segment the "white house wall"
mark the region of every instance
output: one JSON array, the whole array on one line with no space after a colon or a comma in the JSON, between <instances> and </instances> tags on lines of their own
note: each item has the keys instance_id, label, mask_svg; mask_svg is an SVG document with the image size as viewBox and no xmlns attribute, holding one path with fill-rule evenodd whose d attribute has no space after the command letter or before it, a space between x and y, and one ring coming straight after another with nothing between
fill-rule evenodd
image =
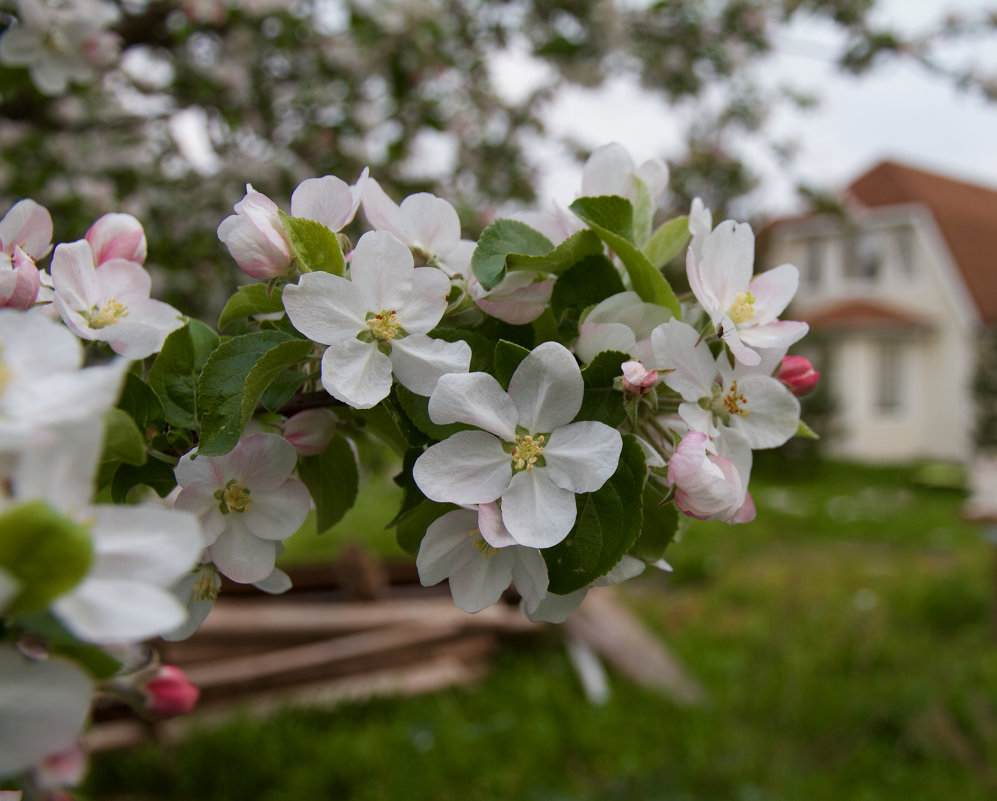
<instances>
[{"instance_id":1,"label":"white house wall","mask_svg":"<svg viewBox=\"0 0 997 801\"><path fill-rule=\"evenodd\" d=\"M915 205L865 212L861 219L861 231L877 238L883 248L880 272L875 282L845 275L846 241L837 220L822 217L782 225L773 238L767 264L794 263L801 269L801 285L789 316L806 319L813 311L851 301L871 301L894 309L924 322L928 332L892 330L885 334L862 330L828 335L833 371L826 376L837 411L836 434L828 444L830 452L843 457L884 462L923 458L964 461L970 453L973 412L971 389L974 354L974 337L978 321L945 244L928 211ZM892 338L903 354L904 403L894 414L877 409L876 389L881 343ZM817 235L824 240L821 281L814 287L807 275L807 241ZM902 228L912 231L913 271L904 271L895 234Z\"/></svg>"}]
</instances>

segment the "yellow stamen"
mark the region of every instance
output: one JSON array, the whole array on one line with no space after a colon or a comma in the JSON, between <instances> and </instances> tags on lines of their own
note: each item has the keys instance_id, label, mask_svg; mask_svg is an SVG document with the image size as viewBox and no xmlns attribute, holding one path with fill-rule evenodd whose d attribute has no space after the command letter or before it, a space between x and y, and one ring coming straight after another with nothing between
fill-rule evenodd
<instances>
[{"instance_id":1,"label":"yellow stamen","mask_svg":"<svg viewBox=\"0 0 997 801\"><path fill-rule=\"evenodd\" d=\"M750 290L745 292L739 292L736 297L735 301L728 311L728 315L736 325L747 322L753 319L755 315L754 304L756 299Z\"/></svg>"},{"instance_id":2,"label":"yellow stamen","mask_svg":"<svg viewBox=\"0 0 997 801\"><path fill-rule=\"evenodd\" d=\"M252 503L250 490L237 483L235 479L231 479L224 488L215 492L214 497L220 501L219 508L224 515L233 512L245 513L250 510Z\"/></svg>"},{"instance_id":3,"label":"yellow stamen","mask_svg":"<svg viewBox=\"0 0 997 801\"><path fill-rule=\"evenodd\" d=\"M749 415L749 411L743 408L742 404L746 404L746 397L742 394L738 393L737 386L736 379L732 384L729 392L722 399L723 404L728 414L734 414L745 418Z\"/></svg>"},{"instance_id":4,"label":"yellow stamen","mask_svg":"<svg viewBox=\"0 0 997 801\"><path fill-rule=\"evenodd\" d=\"M366 321L367 325L376 339L390 343L397 335L401 327L394 310L382 310L382 311L369 317Z\"/></svg>"},{"instance_id":5,"label":"yellow stamen","mask_svg":"<svg viewBox=\"0 0 997 801\"><path fill-rule=\"evenodd\" d=\"M480 534L480 530L476 529L470 532L470 535L473 539L473 544L486 560L499 551L489 544Z\"/></svg>"},{"instance_id":6,"label":"yellow stamen","mask_svg":"<svg viewBox=\"0 0 997 801\"><path fill-rule=\"evenodd\" d=\"M217 597L220 591L221 585L221 579L216 570L212 567L203 567L198 572L198 577L194 585L192 592L193 600L198 601L214 601Z\"/></svg>"},{"instance_id":7,"label":"yellow stamen","mask_svg":"<svg viewBox=\"0 0 997 801\"><path fill-rule=\"evenodd\" d=\"M531 435L520 436L516 435L516 445L510 452L513 461L513 465L516 470L532 471L538 459L542 455L545 438L542 434L535 438Z\"/></svg>"},{"instance_id":8,"label":"yellow stamen","mask_svg":"<svg viewBox=\"0 0 997 801\"><path fill-rule=\"evenodd\" d=\"M92 310L88 313L83 315L87 320L90 327L94 329L98 329L115 324L123 317L128 315L128 308L114 298L110 298L101 308L94 306Z\"/></svg>"}]
</instances>

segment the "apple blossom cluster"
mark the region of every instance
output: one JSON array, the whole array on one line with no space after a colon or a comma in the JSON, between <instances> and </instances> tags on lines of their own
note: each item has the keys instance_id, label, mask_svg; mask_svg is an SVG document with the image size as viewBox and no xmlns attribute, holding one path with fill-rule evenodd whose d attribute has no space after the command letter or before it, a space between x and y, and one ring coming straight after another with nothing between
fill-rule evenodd
<instances>
[{"instance_id":1,"label":"apple blossom cluster","mask_svg":"<svg viewBox=\"0 0 997 801\"><path fill-rule=\"evenodd\" d=\"M369 439L396 453L404 501L391 523L427 586L446 580L457 606L472 614L508 596L534 621L563 621L592 587L627 580L650 566L669 569L663 557L685 517L741 523L756 515L749 488L753 450L778 447L806 429L797 397L813 389L818 377L809 362L786 351L807 332L805 323L778 320L795 293L799 274L790 264L755 275L751 227L727 220L714 227L709 210L696 200L689 215L659 223L656 212L669 183L667 167L656 159L637 166L619 144L597 149L583 169L581 195L569 205L493 219L476 240L464 239L458 213L448 201L422 192L394 202L365 170L353 185L331 175L302 181L285 206L248 187L217 231L244 278L212 326L151 298L142 223L127 214L105 214L78 241L54 245L48 211L26 198L0 220L0 774L21 776L25 788L50 787L52 764L76 764L94 693L113 694L154 715L188 711L197 693L173 667L158 665L144 643L151 638L182 639L198 629L227 580L279 594L291 586L277 562L288 537L327 531L353 506L359 481L358 444ZM676 295L661 269L684 254L690 293Z\"/></svg>"}]
</instances>

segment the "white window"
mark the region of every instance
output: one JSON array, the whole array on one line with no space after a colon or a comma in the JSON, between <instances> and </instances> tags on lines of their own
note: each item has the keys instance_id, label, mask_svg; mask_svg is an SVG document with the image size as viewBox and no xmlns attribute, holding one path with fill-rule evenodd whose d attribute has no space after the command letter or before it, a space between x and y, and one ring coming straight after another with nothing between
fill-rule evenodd
<instances>
[{"instance_id":1,"label":"white window","mask_svg":"<svg viewBox=\"0 0 997 801\"><path fill-rule=\"evenodd\" d=\"M811 237L805 240L805 261L803 275L806 285L811 288L816 288L820 286L822 279L824 252L824 241L817 237Z\"/></svg>"}]
</instances>

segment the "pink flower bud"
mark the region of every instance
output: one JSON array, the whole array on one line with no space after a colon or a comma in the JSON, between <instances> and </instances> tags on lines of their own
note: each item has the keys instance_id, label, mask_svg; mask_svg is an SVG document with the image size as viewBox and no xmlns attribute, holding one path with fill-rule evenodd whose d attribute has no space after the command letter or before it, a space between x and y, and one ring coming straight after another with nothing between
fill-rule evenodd
<instances>
[{"instance_id":1,"label":"pink flower bud","mask_svg":"<svg viewBox=\"0 0 997 801\"><path fill-rule=\"evenodd\" d=\"M34 261L20 246L15 246L11 255L0 252L0 308L13 308L25 310L31 308L36 301L40 286L40 275Z\"/></svg>"},{"instance_id":2,"label":"pink flower bud","mask_svg":"<svg viewBox=\"0 0 997 801\"><path fill-rule=\"evenodd\" d=\"M234 206L235 214L225 218L218 227L217 232L219 238L228 248L232 256L244 272L254 278L266 280L282 275L290 268L292 260L292 248L283 227L276 204L269 198L253 189L248 183L245 197Z\"/></svg>"},{"instance_id":3,"label":"pink flower bud","mask_svg":"<svg viewBox=\"0 0 997 801\"><path fill-rule=\"evenodd\" d=\"M628 361L621 364L623 379L623 387L629 393L637 395L645 394L656 385L658 378L658 370L648 370L640 361Z\"/></svg>"},{"instance_id":4,"label":"pink flower bud","mask_svg":"<svg viewBox=\"0 0 997 801\"><path fill-rule=\"evenodd\" d=\"M298 454L303 456L316 455L324 450L332 438L335 430L336 416L329 410L324 408L306 409L294 415L284 424L283 435L294 447Z\"/></svg>"},{"instance_id":5,"label":"pink flower bud","mask_svg":"<svg viewBox=\"0 0 997 801\"><path fill-rule=\"evenodd\" d=\"M820 374L808 359L802 356L785 356L782 361L776 373L776 378L787 386L795 396L800 397L808 394L815 388L820 378Z\"/></svg>"},{"instance_id":6,"label":"pink flower bud","mask_svg":"<svg viewBox=\"0 0 997 801\"><path fill-rule=\"evenodd\" d=\"M147 243L142 224L132 215L121 213L110 213L102 216L88 230L85 237L93 252L95 264L99 266L112 259L120 258L140 264L144 263L147 253Z\"/></svg>"},{"instance_id":7,"label":"pink flower bud","mask_svg":"<svg viewBox=\"0 0 997 801\"><path fill-rule=\"evenodd\" d=\"M33 776L38 789L50 791L46 797L47 801L60 798L73 798L63 790L67 787L78 787L85 777L87 769L87 753L81 740L62 751L48 756L34 769Z\"/></svg>"},{"instance_id":8,"label":"pink flower bud","mask_svg":"<svg viewBox=\"0 0 997 801\"><path fill-rule=\"evenodd\" d=\"M199 696L199 689L190 682L180 668L173 665L163 665L145 685L146 701L146 710L155 716L164 718L187 714L194 708Z\"/></svg>"}]
</instances>

